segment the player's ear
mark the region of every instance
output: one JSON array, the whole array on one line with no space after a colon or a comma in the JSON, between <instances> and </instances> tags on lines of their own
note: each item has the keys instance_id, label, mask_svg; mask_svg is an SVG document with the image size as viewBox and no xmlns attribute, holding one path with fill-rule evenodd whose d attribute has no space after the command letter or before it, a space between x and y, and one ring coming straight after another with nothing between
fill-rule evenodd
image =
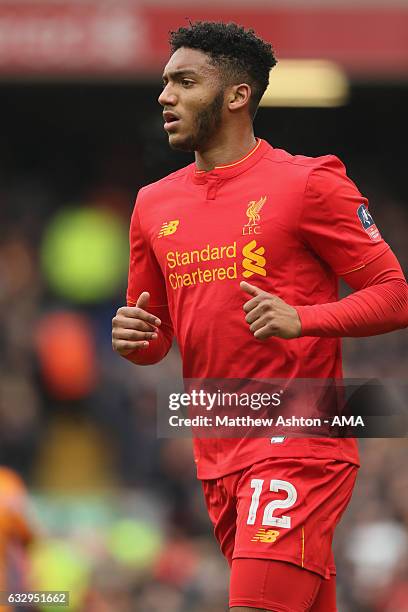
<instances>
[{"instance_id":1,"label":"player's ear","mask_svg":"<svg viewBox=\"0 0 408 612\"><path fill-rule=\"evenodd\" d=\"M240 83L242 84L232 86L230 92L228 96L228 105L230 110L237 110L243 107L248 105L250 100L251 94L251 85L244 83Z\"/></svg>"}]
</instances>

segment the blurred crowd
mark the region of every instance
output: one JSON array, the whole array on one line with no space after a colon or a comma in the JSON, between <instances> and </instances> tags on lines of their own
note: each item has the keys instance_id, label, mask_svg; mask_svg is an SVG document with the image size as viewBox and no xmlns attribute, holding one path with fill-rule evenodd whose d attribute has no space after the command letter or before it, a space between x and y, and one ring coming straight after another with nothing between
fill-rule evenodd
<instances>
[{"instance_id":1,"label":"blurred crowd","mask_svg":"<svg viewBox=\"0 0 408 612\"><path fill-rule=\"evenodd\" d=\"M215 543L195 473L190 439L156 439L156 388L162 378L180 378L180 361L176 346L161 365L139 369L111 352L111 318L125 299L127 255L127 230L136 188L146 180L139 168L133 190L118 189L114 182L79 193L75 204L66 201L43 180L37 181L20 170L13 180L0 175L0 466L0 588L70 590L72 610L91 612L221 612L227 609L228 568ZM336 536L335 547L340 612L407 612L408 606L408 448L406 438L361 440L362 467L353 499ZM358 378L405 378L407 370L408 354L404 332L396 332L383 337L344 341L345 376ZM372 205L375 221L407 270L408 202L398 202L385 191L378 189ZM367 185L376 181L364 167ZM354 176L364 171L353 165Z\"/></svg>"}]
</instances>

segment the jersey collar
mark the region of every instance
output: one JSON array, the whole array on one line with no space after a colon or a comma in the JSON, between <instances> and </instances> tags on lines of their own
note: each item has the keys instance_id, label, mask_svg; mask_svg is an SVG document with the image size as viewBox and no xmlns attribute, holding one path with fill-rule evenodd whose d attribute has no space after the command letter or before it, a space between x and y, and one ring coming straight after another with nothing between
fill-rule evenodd
<instances>
[{"instance_id":1,"label":"jersey collar","mask_svg":"<svg viewBox=\"0 0 408 612\"><path fill-rule=\"evenodd\" d=\"M203 184L215 178L228 179L238 175L252 167L266 152L268 148L268 144L263 139L257 138L257 142L250 152L242 158L229 164L220 165L209 171L199 171L194 163L192 166L193 174L193 181L198 184Z\"/></svg>"}]
</instances>

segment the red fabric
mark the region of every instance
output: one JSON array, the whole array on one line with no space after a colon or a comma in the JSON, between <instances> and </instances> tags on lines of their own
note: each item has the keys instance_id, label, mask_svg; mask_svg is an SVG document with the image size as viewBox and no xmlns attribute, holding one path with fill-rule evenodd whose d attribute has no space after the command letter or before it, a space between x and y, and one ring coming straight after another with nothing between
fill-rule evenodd
<instances>
[{"instance_id":1,"label":"red fabric","mask_svg":"<svg viewBox=\"0 0 408 612\"><path fill-rule=\"evenodd\" d=\"M315 600L309 612L337 612L336 591L336 579L333 575L329 580L322 581Z\"/></svg>"},{"instance_id":2,"label":"red fabric","mask_svg":"<svg viewBox=\"0 0 408 612\"><path fill-rule=\"evenodd\" d=\"M349 463L323 459L272 458L259 462L241 471L216 479L203 481L203 488L208 512L214 527L214 532L223 553L230 565L236 558L252 558L287 561L327 578L336 573L331 546L334 530L350 500L358 469Z\"/></svg>"},{"instance_id":3,"label":"red fabric","mask_svg":"<svg viewBox=\"0 0 408 612\"><path fill-rule=\"evenodd\" d=\"M408 287L399 263L392 251L387 251L360 269L345 275L344 279L356 292L339 301L332 303L297 307L302 327L302 335L333 337L355 337L368 336L385 333L408 325Z\"/></svg>"},{"instance_id":4,"label":"red fabric","mask_svg":"<svg viewBox=\"0 0 408 612\"><path fill-rule=\"evenodd\" d=\"M338 300L337 277L372 262L390 248L381 238L366 209L367 201L346 174L343 164L334 156L315 158L294 156L261 140L253 152L238 162L197 174L192 164L140 190L131 222L130 240L131 252L127 301L134 304L142 291L150 291L152 310L165 322L164 337L152 344L144 356L147 364L159 360L169 347L173 328L181 350L184 378L251 378L262 379L324 378L342 379L341 347L339 338L306 336L290 341L274 337L264 341L256 340L249 330L242 307L248 297L240 290L239 281L246 280L294 305L310 306ZM214 478L237 470L270 456L311 457L319 456L358 463L357 445L353 439L324 439L318 446L309 439L288 439L282 444L271 444L269 439L245 439L204 439L195 441L195 457L199 478Z\"/></svg>"},{"instance_id":5,"label":"red fabric","mask_svg":"<svg viewBox=\"0 0 408 612\"><path fill-rule=\"evenodd\" d=\"M330 580L324 580L316 574L284 562L255 559L235 559L232 565L230 585L230 607L233 609L238 606L250 607L277 612L336 612L336 583L334 575Z\"/></svg>"},{"instance_id":6,"label":"red fabric","mask_svg":"<svg viewBox=\"0 0 408 612\"><path fill-rule=\"evenodd\" d=\"M165 357L171 347L174 332L167 304L167 297L165 287L161 279L161 271L156 259L144 240L140 225L138 210L135 206L131 222L129 239L131 248L130 253L128 290L127 301L127 306L135 306L141 291L137 289L145 282L150 294L150 299L148 311L155 315L161 320L161 324L157 331L158 337L156 341L150 341L147 349L136 350L127 355L127 359L138 365L148 365L156 363ZM140 279L138 285L136 278Z\"/></svg>"}]
</instances>

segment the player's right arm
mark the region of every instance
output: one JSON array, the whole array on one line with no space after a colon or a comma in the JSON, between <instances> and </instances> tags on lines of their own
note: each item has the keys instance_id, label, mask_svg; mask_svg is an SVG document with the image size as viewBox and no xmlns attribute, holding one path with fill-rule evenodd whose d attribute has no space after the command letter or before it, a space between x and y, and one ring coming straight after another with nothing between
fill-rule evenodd
<instances>
[{"instance_id":1,"label":"player's right arm","mask_svg":"<svg viewBox=\"0 0 408 612\"><path fill-rule=\"evenodd\" d=\"M140 199L139 193L132 216L130 228L130 253L127 298L127 305L119 308L112 322L112 343L114 350L127 359L139 365L147 365L159 362L167 353L171 347L173 336L173 328L167 304L167 297L165 281L159 265L149 242L144 235L139 213Z\"/></svg>"}]
</instances>

